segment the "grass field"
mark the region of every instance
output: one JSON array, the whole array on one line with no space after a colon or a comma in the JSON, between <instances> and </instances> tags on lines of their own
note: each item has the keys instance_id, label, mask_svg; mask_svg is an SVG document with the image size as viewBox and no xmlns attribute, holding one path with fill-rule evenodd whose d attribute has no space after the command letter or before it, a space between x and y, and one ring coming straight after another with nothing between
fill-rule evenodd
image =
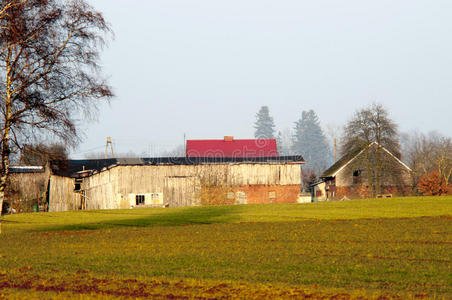
<instances>
[{"instance_id":1,"label":"grass field","mask_svg":"<svg viewBox=\"0 0 452 300\"><path fill-rule=\"evenodd\" d=\"M0 298L79 298L83 299L108 298L202 299L235 298L261 299L266 298L378 298L452 298L452 197L419 197L304 204L247 205L208 207L146 209L26 214L5 216L0 239Z\"/></svg>"}]
</instances>

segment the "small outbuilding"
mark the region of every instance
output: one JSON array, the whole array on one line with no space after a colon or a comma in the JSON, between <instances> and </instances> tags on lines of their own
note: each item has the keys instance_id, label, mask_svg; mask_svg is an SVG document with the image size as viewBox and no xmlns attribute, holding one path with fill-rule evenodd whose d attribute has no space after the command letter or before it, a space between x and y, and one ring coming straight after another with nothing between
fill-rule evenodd
<instances>
[{"instance_id":1,"label":"small outbuilding","mask_svg":"<svg viewBox=\"0 0 452 300\"><path fill-rule=\"evenodd\" d=\"M29 212L33 210L41 210L45 211L47 208L47 191L50 173L49 169L43 166L11 166L9 172L8 183L5 192L5 199L2 211L3 213L20 212Z\"/></svg>"},{"instance_id":2,"label":"small outbuilding","mask_svg":"<svg viewBox=\"0 0 452 300\"><path fill-rule=\"evenodd\" d=\"M366 198L374 195L379 198L406 195L411 192L411 176L412 170L396 156L384 147L373 141L370 145L347 154L341 158L320 176L321 181L312 186L313 201L326 201L346 199ZM374 166L370 170L369 166Z\"/></svg>"}]
</instances>

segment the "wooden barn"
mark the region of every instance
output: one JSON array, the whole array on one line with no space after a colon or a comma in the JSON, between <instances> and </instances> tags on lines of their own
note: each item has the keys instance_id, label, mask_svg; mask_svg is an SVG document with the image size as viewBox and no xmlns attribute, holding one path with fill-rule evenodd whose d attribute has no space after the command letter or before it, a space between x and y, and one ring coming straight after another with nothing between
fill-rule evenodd
<instances>
[{"instance_id":1,"label":"wooden barn","mask_svg":"<svg viewBox=\"0 0 452 300\"><path fill-rule=\"evenodd\" d=\"M69 161L69 165L73 167L70 175L52 175L50 179L50 188L49 211L61 211L85 209L111 209L154 206L186 206L261 203L294 203L298 201L301 188L301 166L304 162L301 157L274 157L196 157L160 158L116 159L114 163L110 160ZM96 165L96 169L91 168Z\"/></svg>"},{"instance_id":2,"label":"wooden barn","mask_svg":"<svg viewBox=\"0 0 452 300\"><path fill-rule=\"evenodd\" d=\"M374 196L379 197L389 197L409 194L411 190L411 175L412 171L409 167L393 154L385 148L374 142L363 148L347 154L340 159L320 176L321 181L313 185L313 201L325 201L347 199L365 198ZM369 164L376 164L375 168L369 172ZM375 163L377 154L379 157L379 163Z\"/></svg>"},{"instance_id":3,"label":"wooden barn","mask_svg":"<svg viewBox=\"0 0 452 300\"><path fill-rule=\"evenodd\" d=\"M47 191L50 173L49 169L42 166L11 166L8 181L7 188L5 192L5 198L3 210L3 213L14 212L29 212L33 210L41 210L43 211L47 209Z\"/></svg>"},{"instance_id":4,"label":"wooden barn","mask_svg":"<svg viewBox=\"0 0 452 300\"><path fill-rule=\"evenodd\" d=\"M301 188L301 166L304 162L302 157L293 156L279 157L274 139L254 140L243 140L226 137L221 140L187 140L186 157L164 158L144 158L93 160L73 160L55 170L50 179L49 196L49 211L62 211L84 209L110 209L155 206L189 206L256 203L294 203L298 201Z\"/></svg>"}]
</instances>

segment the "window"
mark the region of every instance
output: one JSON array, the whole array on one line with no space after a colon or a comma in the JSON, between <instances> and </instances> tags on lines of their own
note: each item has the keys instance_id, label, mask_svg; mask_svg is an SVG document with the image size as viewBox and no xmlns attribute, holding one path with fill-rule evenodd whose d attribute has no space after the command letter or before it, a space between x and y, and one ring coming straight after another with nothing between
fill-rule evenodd
<instances>
[{"instance_id":1,"label":"window","mask_svg":"<svg viewBox=\"0 0 452 300\"><path fill-rule=\"evenodd\" d=\"M353 173L353 184L361 184L361 170L355 170Z\"/></svg>"},{"instance_id":2,"label":"window","mask_svg":"<svg viewBox=\"0 0 452 300\"><path fill-rule=\"evenodd\" d=\"M241 191L237 191L236 194L236 204L247 204L247 197L245 192Z\"/></svg>"},{"instance_id":3,"label":"window","mask_svg":"<svg viewBox=\"0 0 452 300\"><path fill-rule=\"evenodd\" d=\"M145 203L145 195L137 195L135 196L136 200L136 205L144 205Z\"/></svg>"},{"instance_id":4,"label":"window","mask_svg":"<svg viewBox=\"0 0 452 300\"><path fill-rule=\"evenodd\" d=\"M83 183L83 179L79 178L76 178L74 181L74 191L81 191L82 183Z\"/></svg>"}]
</instances>

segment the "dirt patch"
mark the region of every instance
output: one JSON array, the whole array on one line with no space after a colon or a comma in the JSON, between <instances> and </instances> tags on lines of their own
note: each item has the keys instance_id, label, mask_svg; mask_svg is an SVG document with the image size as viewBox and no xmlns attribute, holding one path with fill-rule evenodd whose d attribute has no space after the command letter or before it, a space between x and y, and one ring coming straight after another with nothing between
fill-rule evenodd
<instances>
[{"instance_id":1,"label":"dirt patch","mask_svg":"<svg viewBox=\"0 0 452 300\"><path fill-rule=\"evenodd\" d=\"M107 297L161 299L229 299L233 298L248 299L269 299L273 298L282 299L369 299L364 294L334 293L323 292L316 288L312 290L300 288L280 287L265 285L256 285L244 283L214 283L190 280L184 281L176 281L153 279L146 280L110 278L106 277L97 277L86 271L81 270L72 275L56 276L52 278L45 278L38 275L30 275L26 272L20 272L13 275L0 276L0 290L13 289L26 290L28 295L30 291L60 293L79 295L83 294L92 296ZM378 295L377 299L403 299L398 296Z\"/></svg>"}]
</instances>

